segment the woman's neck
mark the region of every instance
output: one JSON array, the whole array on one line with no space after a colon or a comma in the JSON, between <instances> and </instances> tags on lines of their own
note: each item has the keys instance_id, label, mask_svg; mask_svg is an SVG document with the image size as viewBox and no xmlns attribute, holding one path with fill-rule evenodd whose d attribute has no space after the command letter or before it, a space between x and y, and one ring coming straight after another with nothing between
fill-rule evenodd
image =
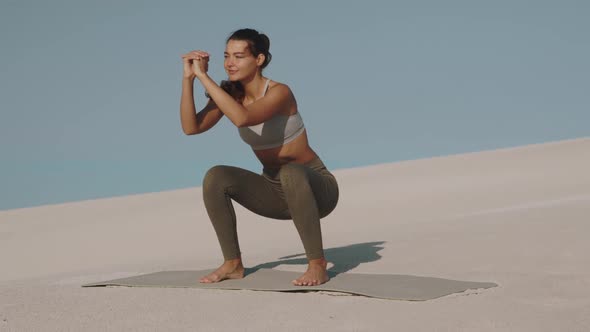
<instances>
[{"instance_id":1,"label":"woman's neck","mask_svg":"<svg viewBox=\"0 0 590 332\"><path fill-rule=\"evenodd\" d=\"M244 95L246 99L254 101L264 93L262 90L267 80L259 73L250 79L241 81L242 85L244 88Z\"/></svg>"}]
</instances>

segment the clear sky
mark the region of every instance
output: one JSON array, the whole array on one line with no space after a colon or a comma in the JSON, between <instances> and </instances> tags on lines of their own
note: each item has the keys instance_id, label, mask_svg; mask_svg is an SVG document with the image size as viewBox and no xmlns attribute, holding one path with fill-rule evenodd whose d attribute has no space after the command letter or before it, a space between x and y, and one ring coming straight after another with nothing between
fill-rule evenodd
<instances>
[{"instance_id":1,"label":"clear sky","mask_svg":"<svg viewBox=\"0 0 590 332\"><path fill-rule=\"evenodd\" d=\"M330 170L590 136L590 1L524 1L520 0L294 1L149 1L1 0L0 13L0 210L138 193L200 186L205 171L215 164L229 164L260 172L262 167L226 117L208 133L185 137L180 128L179 107L182 69L181 54L197 48L211 52L210 74L217 82L225 78L222 62L226 37L237 28L252 27L270 36L273 59L264 75L289 85L295 94L311 143ZM204 106L203 89L196 84L197 108Z\"/></svg>"}]
</instances>

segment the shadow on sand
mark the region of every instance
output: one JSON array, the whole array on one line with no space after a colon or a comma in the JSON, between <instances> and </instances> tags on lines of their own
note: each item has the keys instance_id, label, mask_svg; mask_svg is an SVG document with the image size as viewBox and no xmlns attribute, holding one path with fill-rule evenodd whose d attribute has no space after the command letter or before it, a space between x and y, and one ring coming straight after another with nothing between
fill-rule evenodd
<instances>
[{"instance_id":1,"label":"shadow on sand","mask_svg":"<svg viewBox=\"0 0 590 332\"><path fill-rule=\"evenodd\" d=\"M379 260L382 256L377 253L384 248L382 246L386 241L376 241L356 244L340 247L324 249L325 258L334 265L328 269L328 274L330 278L342 273L348 272L361 264ZM279 260L260 264L250 268L246 268L245 275L251 274L261 269L271 269L281 265L307 265L307 259L304 253L280 257Z\"/></svg>"}]
</instances>

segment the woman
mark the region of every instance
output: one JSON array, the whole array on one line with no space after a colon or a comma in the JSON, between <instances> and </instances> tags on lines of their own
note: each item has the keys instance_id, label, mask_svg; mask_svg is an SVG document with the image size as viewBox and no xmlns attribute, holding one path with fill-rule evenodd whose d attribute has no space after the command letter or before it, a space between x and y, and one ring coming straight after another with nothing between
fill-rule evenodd
<instances>
[{"instance_id":1,"label":"woman","mask_svg":"<svg viewBox=\"0 0 590 332\"><path fill-rule=\"evenodd\" d=\"M180 111L182 129L188 136L208 131L225 115L237 127L241 137L251 148L264 167L261 175L240 168L222 165L213 167L207 172L203 181L203 197L207 212L217 235L225 261L215 272L199 279L204 283L212 283L227 279L243 278L244 272L236 229L236 219L232 199L254 213L270 218L287 220L292 219L303 243L308 261L307 271L300 277L292 281L294 285L304 286L319 285L329 280L326 270L327 262L324 257L320 223L320 219L332 212L337 205L339 193L337 181L309 145L305 128L297 108L296 100L288 86L264 77L262 72L272 59L269 50L270 42L267 36L252 29L241 29L234 32L226 41L224 66L229 78L219 86L207 75L209 54L199 50L182 55L184 70ZM196 113L193 96L193 83L196 78L202 84L210 101L200 112Z\"/></svg>"}]
</instances>

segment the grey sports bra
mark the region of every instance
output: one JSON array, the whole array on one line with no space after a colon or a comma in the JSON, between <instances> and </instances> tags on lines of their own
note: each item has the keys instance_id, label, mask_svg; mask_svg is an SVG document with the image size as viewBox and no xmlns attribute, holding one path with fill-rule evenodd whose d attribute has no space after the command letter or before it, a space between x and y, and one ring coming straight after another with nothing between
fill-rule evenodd
<instances>
[{"instance_id":1,"label":"grey sports bra","mask_svg":"<svg viewBox=\"0 0 590 332\"><path fill-rule=\"evenodd\" d=\"M246 127L242 127L238 128L240 136L244 142L250 145L253 150L257 150L268 149L280 146L289 143L303 133L305 129L302 119L299 112L289 116L281 114L277 114L268 120L257 125ZM269 86L270 79L267 79L264 90L263 97Z\"/></svg>"}]
</instances>

